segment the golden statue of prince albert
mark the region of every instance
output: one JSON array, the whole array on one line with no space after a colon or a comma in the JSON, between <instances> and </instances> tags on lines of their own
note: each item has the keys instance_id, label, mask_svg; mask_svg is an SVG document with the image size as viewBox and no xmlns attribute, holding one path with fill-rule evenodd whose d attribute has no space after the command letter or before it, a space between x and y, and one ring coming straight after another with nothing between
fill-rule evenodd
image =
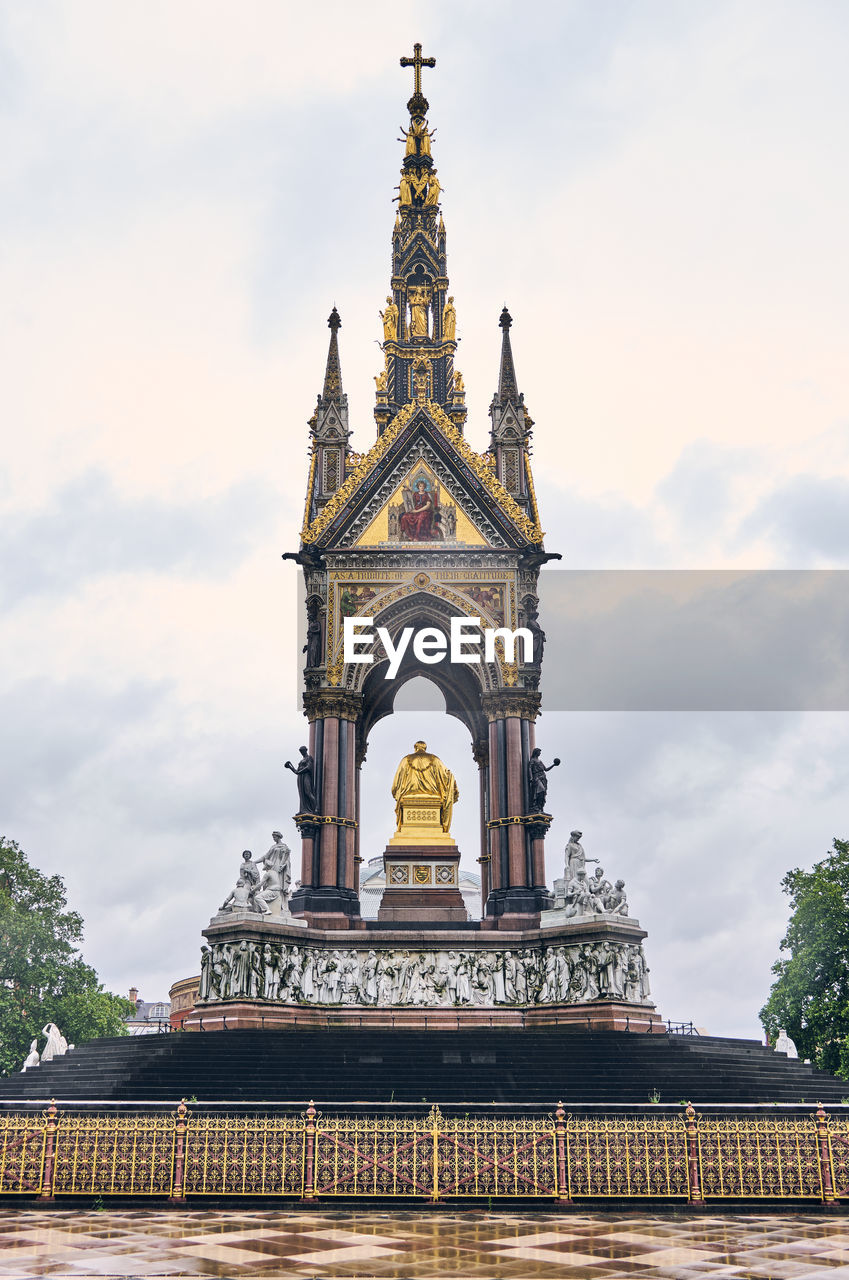
<instances>
[{"instance_id":1,"label":"golden statue of prince albert","mask_svg":"<svg viewBox=\"0 0 849 1280\"><path fill-rule=\"evenodd\" d=\"M453 806L459 800L459 791L454 776L437 756L427 751L427 745L423 740L414 743L414 751L403 758L396 771L391 790L394 799L397 824L396 834L391 843L444 843L450 839L450 828Z\"/></svg>"}]
</instances>

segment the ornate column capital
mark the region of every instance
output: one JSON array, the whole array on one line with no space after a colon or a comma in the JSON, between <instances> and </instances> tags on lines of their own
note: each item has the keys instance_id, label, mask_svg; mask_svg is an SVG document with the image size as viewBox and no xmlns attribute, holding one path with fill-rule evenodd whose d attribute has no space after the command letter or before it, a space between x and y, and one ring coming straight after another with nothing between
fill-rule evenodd
<instances>
[{"instance_id":1,"label":"ornate column capital","mask_svg":"<svg viewBox=\"0 0 849 1280\"><path fill-rule=\"evenodd\" d=\"M357 722L361 716L363 701L362 694L338 689L315 689L306 691L303 695L304 711L310 723L316 720L332 717L343 720Z\"/></svg>"},{"instance_id":2,"label":"ornate column capital","mask_svg":"<svg viewBox=\"0 0 849 1280\"><path fill-rule=\"evenodd\" d=\"M517 717L534 723L540 711L541 695L538 690L524 690L510 689L484 693L481 700L483 709L489 722L508 717Z\"/></svg>"}]
</instances>

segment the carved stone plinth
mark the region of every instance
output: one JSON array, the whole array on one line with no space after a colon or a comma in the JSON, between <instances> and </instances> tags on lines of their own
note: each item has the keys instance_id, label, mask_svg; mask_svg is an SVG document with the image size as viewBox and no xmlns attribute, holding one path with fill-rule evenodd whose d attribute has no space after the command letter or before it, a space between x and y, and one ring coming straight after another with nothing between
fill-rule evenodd
<instances>
[{"instance_id":1,"label":"carved stone plinth","mask_svg":"<svg viewBox=\"0 0 849 1280\"><path fill-rule=\"evenodd\" d=\"M460 925L468 923L468 912L459 889L459 869L460 853L455 843L424 845L396 844L390 840L384 853L385 881L386 885L378 911L378 921L412 925L419 923L454 922Z\"/></svg>"},{"instance_id":2,"label":"carved stone plinth","mask_svg":"<svg viewBox=\"0 0 849 1280\"><path fill-rule=\"evenodd\" d=\"M508 1027L519 1030L558 1026L589 1030L609 1030L664 1034L667 1027L652 1005L639 1006L614 1002L597 1002L581 1005L559 1005L519 1008L392 1009L279 1005L257 1000L198 1005L182 1024L185 1031L202 1031L249 1029L352 1027L381 1029L432 1030L470 1030L475 1028Z\"/></svg>"}]
</instances>

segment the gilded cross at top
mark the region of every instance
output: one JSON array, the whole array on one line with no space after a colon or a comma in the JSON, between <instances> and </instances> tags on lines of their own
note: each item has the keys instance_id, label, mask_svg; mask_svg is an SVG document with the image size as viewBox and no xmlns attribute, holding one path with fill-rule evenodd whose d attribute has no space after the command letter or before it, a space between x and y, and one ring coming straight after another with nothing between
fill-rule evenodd
<instances>
[{"instance_id":1,"label":"gilded cross at top","mask_svg":"<svg viewBox=\"0 0 849 1280\"><path fill-rule=\"evenodd\" d=\"M422 67L434 68L437 60L433 57L422 57L422 43L414 43L414 54L413 58L401 57L399 64L403 67L413 66L414 70L414 95L421 95L421 73Z\"/></svg>"}]
</instances>

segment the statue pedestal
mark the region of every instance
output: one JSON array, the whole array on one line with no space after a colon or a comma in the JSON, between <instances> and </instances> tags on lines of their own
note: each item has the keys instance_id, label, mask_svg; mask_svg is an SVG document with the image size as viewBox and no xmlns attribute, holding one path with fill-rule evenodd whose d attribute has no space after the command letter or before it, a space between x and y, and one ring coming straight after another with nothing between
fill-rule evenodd
<instances>
[{"instance_id":1,"label":"statue pedestal","mask_svg":"<svg viewBox=\"0 0 849 1280\"><path fill-rule=\"evenodd\" d=\"M260 922L267 922L295 928L307 928L307 920L292 916L288 910L282 911L263 913L242 910L238 911L227 910L219 912L211 918L210 925L228 924L226 925Z\"/></svg>"},{"instance_id":2,"label":"statue pedestal","mask_svg":"<svg viewBox=\"0 0 849 1280\"><path fill-rule=\"evenodd\" d=\"M378 910L378 921L412 925L431 922L468 923L468 913L459 888L459 868L460 852L451 837L444 837L446 843L414 845L397 838L389 842L384 853L386 887Z\"/></svg>"},{"instance_id":3,"label":"statue pedestal","mask_svg":"<svg viewBox=\"0 0 849 1280\"><path fill-rule=\"evenodd\" d=\"M388 843L387 850L393 849L438 848L457 853L457 846L450 834L443 831L441 817L441 806L438 798L427 795L406 797L400 802L401 816L398 828Z\"/></svg>"}]
</instances>

